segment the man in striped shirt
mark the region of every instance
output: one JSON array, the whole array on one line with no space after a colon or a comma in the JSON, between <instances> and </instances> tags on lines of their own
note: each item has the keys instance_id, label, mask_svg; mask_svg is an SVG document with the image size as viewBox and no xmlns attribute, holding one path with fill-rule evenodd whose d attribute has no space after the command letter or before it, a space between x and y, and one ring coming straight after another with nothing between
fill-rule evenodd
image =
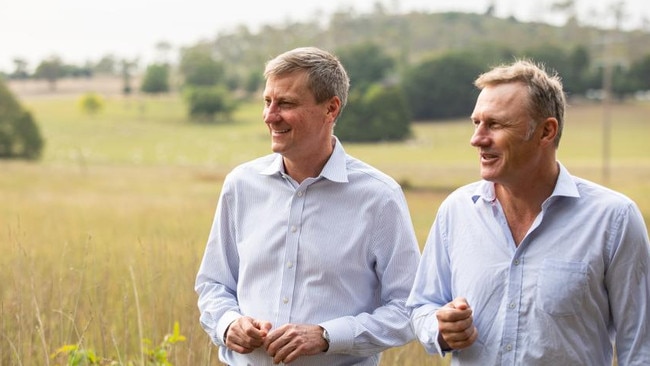
<instances>
[{"instance_id":1,"label":"man in striped shirt","mask_svg":"<svg viewBox=\"0 0 650 366\"><path fill-rule=\"evenodd\" d=\"M405 302L411 287L420 255L405 198L400 186L387 175L347 154L333 133L334 125L347 101L349 78L336 56L317 48L307 47L285 52L266 64L263 117L270 134L273 153L238 166L225 179L204 256L196 280L201 324L219 349L220 360L230 365L270 365L280 363L315 366L354 365L378 365L381 352L389 347L400 346L414 339Z\"/></svg>"}]
</instances>

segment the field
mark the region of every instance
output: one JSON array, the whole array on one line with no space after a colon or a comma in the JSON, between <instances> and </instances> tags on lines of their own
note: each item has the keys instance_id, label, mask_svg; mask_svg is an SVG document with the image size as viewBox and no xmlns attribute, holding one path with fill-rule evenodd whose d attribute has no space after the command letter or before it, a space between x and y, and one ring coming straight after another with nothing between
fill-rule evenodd
<instances>
[{"instance_id":1,"label":"field","mask_svg":"<svg viewBox=\"0 0 650 366\"><path fill-rule=\"evenodd\" d=\"M103 112L90 116L81 113L75 95L25 97L21 102L33 112L46 139L46 151L41 162L0 161L0 365L58 365L66 362L49 356L62 345L79 344L84 349L92 349L99 355L124 362L141 357L141 339L148 338L155 348L178 320L185 341L174 345L168 359L175 365L218 365L216 350L200 327L193 285L224 175L238 163L269 152L269 139L261 118L261 102L241 107L230 124L210 125L187 123L182 103L175 97L108 97ZM414 124L414 137L405 143L345 144L347 151L389 173L404 185L419 241L422 246L440 201L455 187L478 178L475 151L468 145L472 127L468 120ZM650 223L650 120L650 104L630 102L612 107L611 136L603 138L602 107L594 104L581 104L571 107L558 157L571 172L619 190L635 200ZM444 365L448 362L425 354L416 342L385 352L381 365ZM603 153L604 140L610 147L606 160Z\"/></svg>"}]
</instances>

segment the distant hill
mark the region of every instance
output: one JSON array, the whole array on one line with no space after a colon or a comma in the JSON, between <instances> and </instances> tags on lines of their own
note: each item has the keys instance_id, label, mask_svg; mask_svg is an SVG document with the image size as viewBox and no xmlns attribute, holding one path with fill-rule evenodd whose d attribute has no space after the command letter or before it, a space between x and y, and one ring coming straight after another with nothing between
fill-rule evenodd
<instances>
[{"instance_id":1,"label":"distant hill","mask_svg":"<svg viewBox=\"0 0 650 366\"><path fill-rule=\"evenodd\" d=\"M317 22L291 23L280 26L262 26L256 33L243 26L230 33L221 33L213 40L216 52L226 62L233 62L247 68L257 64L257 68L271 56L297 46L314 45L332 50L363 42L372 42L382 46L393 57L408 64L419 61L426 57L451 51L466 50L488 50L492 48L506 48L518 52L543 46L552 46L568 50L580 45L588 49L593 60L597 62L603 58L605 39L609 40L609 57L613 56L615 61L624 66L650 53L650 33L638 30L616 32L581 26L572 21L564 26L556 26L544 23L521 22L513 18L500 18L488 15L455 12L435 13L414 12L397 15L381 12L360 15L344 13L334 13L325 26Z\"/></svg>"},{"instance_id":2,"label":"distant hill","mask_svg":"<svg viewBox=\"0 0 650 366\"><path fill-rule=\"evenodd\" d=\"M617 31L598 29L592 26L582 26L572 20L563 26L532 22L521 22L514 18L500 18L485 14L453 12L436 13L418 12L395 14L379 9L372 13L362 14L340 12L334 13L326 20L320 19L301 22L289 22L279 25L264 25L253 31L245 26L229 31L220 32L212 39L188 45L184 48L199 47L210 47L218 59L226 65L230 77L242 80L262 71L264 63L270 58L294 47L312 45L334 51L365 42L371 42L378 45L397 61L398 67L403 70L427 58L453 51L463 51L470 50L490 60L496 53L517 54L543 47L550 49L571 50L578 46L586 47L591 59L591 67L601 66L604 59L626 69L632 62L650 54L650 32L638 30L632 31ZM8 83L19 95L48 93L38 81L12 82ZM100 88L95 82L79 78L70 84L60 83L60 92L76 93ZM119 79L112 79L104 92L121 94ZM142 71L146 65L139 65ZM102 78L95 75L92 79ZM136 80L133 85L139 85Z\"/></svg>"}]
</instances>

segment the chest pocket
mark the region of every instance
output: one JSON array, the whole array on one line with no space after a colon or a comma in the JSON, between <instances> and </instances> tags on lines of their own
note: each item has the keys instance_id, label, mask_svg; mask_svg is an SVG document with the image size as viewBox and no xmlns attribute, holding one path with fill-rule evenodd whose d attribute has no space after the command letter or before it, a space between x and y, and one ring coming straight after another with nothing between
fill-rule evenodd
<instances>
[{"instance_id":1,"label":"chest pocket","mask_svg":"<svg viewBox=\"0 0 650 366\"><path fill-rule=\"evenodd\" d=\"M537 293L536 308L554 316L568 316L575 315L580 309L580 304L584 301L588 287L588 267L587 263L562 261L550 259L545 259L539 273L537 284Z\"/></svg>"}]
</instances>

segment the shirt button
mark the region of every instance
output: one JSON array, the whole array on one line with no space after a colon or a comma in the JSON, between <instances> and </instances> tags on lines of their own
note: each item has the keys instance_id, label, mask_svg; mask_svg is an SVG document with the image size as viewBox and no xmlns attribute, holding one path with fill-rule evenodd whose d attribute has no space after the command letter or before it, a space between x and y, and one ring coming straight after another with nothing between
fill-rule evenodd
<instances>
[{"instance_id":1,"label":"shirt button","mask_svg":"<svg viewBox=\"0 0 650 366\"><path fill-rule=\"evenodd\" d=\"M287 263L287 268L291 268L293 267L293 263L290 261L288 262Z\"/></svg>"},{"instance_id":2,"label":"shirt button","mask_svg":"<svg viewBox=\"0 0 650 366\"><path fill-rule=\"evenodd\" d=\"M284 304L287 304L289 300L287 297L283 297L283 298L282 300Z\"/></svg>"},{"instance_id":3,"label":"shirt button","mask_svg":"<svg viewBox=\"0 0 650 366\"><path fill-rule=\"evenodd\" d=\"M303 191L300 191L297 193L298 197L302 197L304 193Z\"/></svg>"},{"instance_id":4,"label":"shirt button","mask_svg":"<svg viewBox=\"0 0 650 366\"><path fill-rule=\"evenodd\" d=\"M510 309L514 309L516 307L515 303L510 303L509 306Z\"/></svg>"},{"instance_id":5,"label":"shirt button","mask_svg":"<svg viewBox=\"0 0 650 366\"><path fill-rule=\"evenodd\" d=\"M296 232L297 231L297 227L295 226L291 226L291 232Z\"/></svg>"},{"instance_id":6,"label":"shirt button","mask_svg":"<svg viewBox=\"0 0 650 366\"><path fill-rule=\"evenodd\" d=\"M519 259L515 259L514 261L514 265L519 265L520 264L520 260Z\"/></svg>"},{"instance_id":7,"label":"shirt button","mask_svg":"<svg viewBox=\"0 0 650 366\"><path fill-rule=\"evenodd\" d=\"M513 345L509 344L507 345L506 345L505 349L507 350L505 351L510 351L512 350L512 346Z\"/></svg>"}]
</instances>

